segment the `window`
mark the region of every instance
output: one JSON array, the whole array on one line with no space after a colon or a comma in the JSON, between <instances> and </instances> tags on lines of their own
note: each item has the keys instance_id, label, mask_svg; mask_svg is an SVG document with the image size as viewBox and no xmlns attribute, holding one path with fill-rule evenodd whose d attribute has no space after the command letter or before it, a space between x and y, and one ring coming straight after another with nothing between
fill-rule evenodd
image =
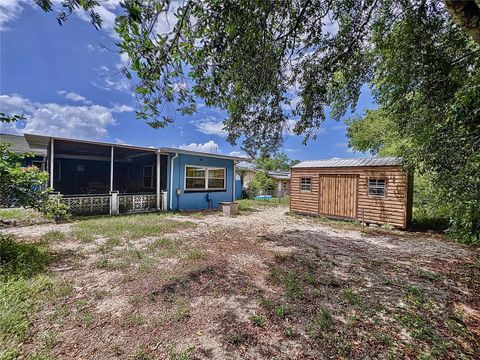
<instances>
[{"instance_id":1,"label":"window","mask_svg":"<svg viewBox=\"0 0 480 360\"><path fill-rule=\"evenodd\" d=\"M225 168L202 167L194 166L185 166L185 190L225 190Z\"/></svg>"},{"instance_id":2,"label":"window","mask_svg":"<svg viewBox=\"0 0 480 360\"><path fill-rule=\"evenodd\" d=\"M156 166L152 166L150 165L148 166L144 166L143 173L143 187L146 188L151 189L155 188L156 182Z\"/></svg>"},{"instance_id":3,"label":"window","mask_svg":"<svg viewBox=\"0 0 480 360\"><path fill-rule=\"evenodd\" d=\"M300 191L311 192L312 186L311 182L311 178L301 178L300 185Z\"/></svg>"},{"instance_id":4,"label":"window","mask_svg":"<svg viewBox=\"0 0 480 360\"><path fill-rule=\"evenodd\" d=\"M368 184L368 192L369 196L375 196L384 197L385 195L385 186L386 180L384 179L369 179Z\"/></svg>"}]
</instances>

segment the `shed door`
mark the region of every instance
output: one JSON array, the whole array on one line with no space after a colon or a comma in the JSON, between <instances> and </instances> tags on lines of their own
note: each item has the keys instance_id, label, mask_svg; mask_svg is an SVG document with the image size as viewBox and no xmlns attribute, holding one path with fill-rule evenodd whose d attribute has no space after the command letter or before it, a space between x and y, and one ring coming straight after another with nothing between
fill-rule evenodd
<instances>
[{"instance_id":1,"label":"shed door","mask_svg":"<svg viewBox=\"0 0 480 360\"><path fill-rule=\"evenodd\" d=\"M350 218L357 218L357 189L358 175L334 175L320 175L319 180L319 206L318 211L320 214L334 216Z\"/></svg>"}]
</instances>

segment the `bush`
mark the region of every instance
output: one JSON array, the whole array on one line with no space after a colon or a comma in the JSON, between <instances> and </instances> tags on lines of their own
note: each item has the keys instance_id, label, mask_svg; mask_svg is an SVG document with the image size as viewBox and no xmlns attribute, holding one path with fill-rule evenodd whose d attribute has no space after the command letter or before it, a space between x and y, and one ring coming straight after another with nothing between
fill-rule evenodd
<instances>
[{"instance_id":1,"label":"bush","mask_svg":"<svg viewBox=\"0 0 480 360\"><path fill-rule=\"evenodd\" d=\"M274 190L276 184L274 180L269 177L263 172L258 172L250 182L249 185L249 190L253 191L257 193L265 193L269 191Z\"/></svg>"},{"instance_id":2,"label":"bush","mask_svg":"<svg viewBox=\"0 0 480 360\"><path fill-rule=\"evenodd\" d=\"M44 216L48 218L53 219L57 222L70 220L71 216L69 206L61 201L60 197L55 195L50 195L48 199L41 204L41 211L43 212Z\"/></svg>"}]
</instances>

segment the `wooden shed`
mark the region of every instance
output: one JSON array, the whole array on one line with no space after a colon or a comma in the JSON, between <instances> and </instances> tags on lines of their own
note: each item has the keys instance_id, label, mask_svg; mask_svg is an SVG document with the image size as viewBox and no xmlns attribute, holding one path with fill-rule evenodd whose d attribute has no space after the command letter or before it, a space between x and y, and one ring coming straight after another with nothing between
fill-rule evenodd
<instances>
[{"instance_id":1,"label":"wooden shed","mask_svg":"<svg viewBox=\"0 0 480 360\"><path fill-rule=\"evenodd\" d=\"M399 228L406 228L411 219L412 205L413 178L404 172L398 158L386 157L382 158L346 159L337 159L313 161L304 161L292 167L291 172L291 188L290 211L306 214L357 220L377 224L389 224Z\"/></svg>"}]
</instances>

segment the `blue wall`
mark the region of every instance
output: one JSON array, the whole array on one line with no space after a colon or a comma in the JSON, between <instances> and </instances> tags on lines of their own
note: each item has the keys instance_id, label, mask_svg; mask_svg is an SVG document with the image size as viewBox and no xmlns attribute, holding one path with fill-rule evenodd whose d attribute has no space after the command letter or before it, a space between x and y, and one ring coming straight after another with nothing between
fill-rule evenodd
<instances>
[{"instance_id":1,"label":"blue wall","mask_svg":"<svg viewBox=\"0 0 480 360\"><path fill-rule=\"evenodd\" d=\"M242 181L240 180L236 180L235 189L236 199L240 199L242 198L242 194L243 188Z\"/></svg>"},{"instance_id":2,"label":"blue wall","mask_svg":"<svg viewBox=\"0 0 480 360\"><path fill-rule=\"evenodd\" d=\"M181 154L174 160L173 183L173 197L172 208L170 208L170 191L171 159L176 154L170 153L168 163L168 182L167 193L168 208L172 210L196 210L212 208L217 209L220 201L232 201L234 189L233 176L233 160L203 156ZM185 192L184 183L185 165L201 166L222 167L226 168L226 191L203 191ZM177 188L181 189L181 195L177 196L176 191ZM207 194L209 194L212 200L210 204L207 200Z\"/></svg>"}]
</instances>

